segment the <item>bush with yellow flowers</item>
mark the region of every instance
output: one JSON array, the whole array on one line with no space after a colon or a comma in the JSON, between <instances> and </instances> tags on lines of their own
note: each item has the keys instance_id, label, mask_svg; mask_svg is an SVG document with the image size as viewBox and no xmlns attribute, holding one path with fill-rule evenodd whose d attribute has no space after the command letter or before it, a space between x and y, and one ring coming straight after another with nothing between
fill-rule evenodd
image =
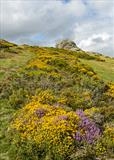
<instances>
[{"instance_id":1,"label":"bush with yellow flowers","mask_svg":"<svg viewBox=\"0 0 114 160\"><path fill-rule=\"evenodd\" d=\"M109 88L107 92L107 95L112 96L110 97L114 98L114 84L110 83L108 86Z\"/></svg>"},{"instance_id":2,"label":"bush with yellow flowers","mask_svg":"<svg viewBox=\"0 0 114 160\"><path fill-rule=\"evenodd\" d=\"M11 126L11 127L14 131L14 132L19 134L21 138L21 141L31 140L33 143L37 144L38 148L40 148L40 151L44 150L45 154L50 154L55 156L59 158L58 159L66 156L73 152L74 146L74 139L73 137L77 129L77 124L79 120L79 118L74 111L67 112L63 109L60 107L55 107L44 104L42 104L38 101L32 100L34 101L27 105L19 111L18 112Z\"/></svg>"},{"instance_id":3,"label":"bush with yellow flowers","mask_svg":"<svg viewBox=\"0 0 114 160\"><path fill-rule=\"evenodd\" d=\"M90 145L91 144L97 140L101 134L100 130L97 126L92 120L88 119L86 115L85 116L82 110L76 112L72 111L68 111L63 108L58 106L54 106L47 104L42 104L45 103L42 96L40 94L39 98L35 97L34 96L32 102L28 104L17 112L12 123L10 127L13 137L13 143L18 147L22 147L25 142L25 144L24 155L28 154L29 157L32 157L31 159L36 159L33 156L33 152L35 157L42 159L46 159L47 156L53 159L54 160L63 160L69 157L72 153L77 152L77 150L86 144ZM23 159L19 149L17 152L19 158L19 153L20 155L20 159ZM45 93L46 96L48 96L48 92L47 94ZM17 139L17 134L19 138Z\"/></svg>"}]
</instances>

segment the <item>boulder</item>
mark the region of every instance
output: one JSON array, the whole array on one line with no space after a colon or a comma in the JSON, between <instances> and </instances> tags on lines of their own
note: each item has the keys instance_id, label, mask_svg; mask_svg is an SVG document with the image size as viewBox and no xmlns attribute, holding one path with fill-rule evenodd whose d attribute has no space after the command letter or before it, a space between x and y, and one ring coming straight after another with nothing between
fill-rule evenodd
<instances>
[{"instance_id":1,"label":"boulder","mask_svg":"<svg viewBox=\"0 0 114 160\"><path fill-rule=\"evenodd\" d=\"M63 49L65 49L75 51L80 51L80 50L79 46L78 48L75 42L70 40L66 40L68 39L64 40L61 41L56 44L56 48Z\"/></svg>"}]
</instances>

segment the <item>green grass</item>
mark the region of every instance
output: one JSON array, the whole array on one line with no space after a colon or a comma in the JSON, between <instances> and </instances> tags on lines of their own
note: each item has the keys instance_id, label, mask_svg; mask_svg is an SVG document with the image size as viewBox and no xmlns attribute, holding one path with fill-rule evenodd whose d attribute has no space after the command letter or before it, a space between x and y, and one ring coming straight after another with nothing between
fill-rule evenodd
<instances>
[{"instance_id":1,"label":"green grass","mask_svg":"<svg viewBox=\"0 0 114 160\"><path fill-rule=\"evenodd\" d=\"M114 82L114 59L110 58L105 58L105 61L104 62L100 61L92 60L80 59L80 61L91 66L94 70L99 76L101 78L105 81L107 82L111 81Z\"/></svg>"},{"instance_id":2,"label":"green grass","mask_svg":"<svg viewBox=\"0 0 114 160\"><path fill-rule=\"evenodd\" d=\"M0 81L1 81L5 78L13 71L15 71L26 64L33 56L34 58L34 54L28 51L29 50L24 50L23 52L15 55L9 58L4 58L0 59Z\"/></svg>"},{"instance_id":3,"label":"green grass","mask_svg":"<svg viewBox=\"0 0 114 160\"><path fill-rule=\"evenodd\" d=\"M9 105L8 101L0 100L0 160L10 160L7 154L10 149L10 145L7 139L6 131L7 131L9 124L15 110ZM33 57L34 57L34 53L32 53L27 50L23 50L22 52L18 54L14 54L14 56L2 58L0 60L0 82L2 83L13 71L17 71L22 67ZM5 52L4 53L5 55Z\"/></svg>"},{"instance_id":4,"label":"green grass","mask_svg":"<svg viewBox=\"0 0 114 160\"><path fill-rule=\"evenodd\" d=\"M11 108L6 101L2 101L1 99L0 104L0 127L1 125L0 130L0 160L9 160L8 156L7 155L7 151L9 150L10 146L9 141L8 143L6 132L8 128L10 121L14 112L14 109Z\"/></svg>"}]
</instances>

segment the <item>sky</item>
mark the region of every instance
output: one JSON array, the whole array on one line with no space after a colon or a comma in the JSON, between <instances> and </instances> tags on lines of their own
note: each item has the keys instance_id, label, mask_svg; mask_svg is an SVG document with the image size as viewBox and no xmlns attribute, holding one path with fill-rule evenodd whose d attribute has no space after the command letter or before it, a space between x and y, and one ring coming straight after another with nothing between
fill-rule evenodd
<instances>
[{"instance_id":1,"label":"sky","mask_svg":"<svg viewBox=\"0 0 114 160\"><path fill-rule=\"evenodd\" d=\"M74 41L77 45L79 47L84 50L98 52L102 53L105 55L114 56L114 0L0 0L0 38L20 44L27 44L45 46L53 46L59 41L65 39L70 39Z\"/></svg>"}]
</instances>

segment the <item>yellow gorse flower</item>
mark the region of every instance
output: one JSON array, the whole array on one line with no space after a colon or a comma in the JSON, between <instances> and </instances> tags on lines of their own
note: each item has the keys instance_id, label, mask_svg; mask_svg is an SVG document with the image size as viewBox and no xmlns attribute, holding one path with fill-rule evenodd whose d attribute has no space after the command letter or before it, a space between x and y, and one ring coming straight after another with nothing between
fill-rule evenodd
<instances>
[{"instance_id":1,"label":"yellow gorse flower","mask_svg":"<svg viewBox=\"0 0 114 160\"><path fill-rule=\"evenodd\" d=\"M114 98L114 84L110 84L108 85L109 87L107 94L108 95Z\"/></svg>"},{"instance_id":2,"label":"yellow gorse flower","mask_svg":"<svg viewBox=\"0 0 114 160\"><path fill-rule=\"evenodd\" d=\"M57 154L63 155L73 150L74 144L73 146L74 140L73 135L74 135L77 129L77 126L79 119L78 115L75 112L71 111L68 112L63 109L64 108L59 107L55 107L45 104L40 103L39 100L35 100L33 97L33 101L24 107L19 111L17 113L16 117L13 122L11 126L11 128L16 130L20 135L23 140L30 140L34 141L40 148L43 144L48 144L49 149L54 149Z\"/></svg>"}]
</instances>

